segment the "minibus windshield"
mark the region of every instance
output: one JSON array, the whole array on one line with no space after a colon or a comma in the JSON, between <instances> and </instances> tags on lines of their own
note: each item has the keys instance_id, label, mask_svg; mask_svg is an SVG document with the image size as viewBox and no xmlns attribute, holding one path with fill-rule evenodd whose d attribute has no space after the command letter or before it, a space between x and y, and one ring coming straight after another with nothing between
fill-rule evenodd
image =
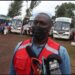
<instances>
[{"instance_id":1,"label":"minibus windshield","mask_svg":"<svg viewBox=\"0 0 75 75\"><path fill-rule=\"evenodd\" d=\"M54 30L69 30L70 28L70 23L66 22L61 22L57 21L54 25Z\"/></svg>"},{"instance_id":2,"label":"minibus windshield","mask_svg":"<svg viewBox=\"0 0 75 75\"><path fill-rule=\"evenodd\" d=\"M18 27L22 25L22 21L21 20L13 19L12 21L12 25L17 26L18 26Z\"/></svg>"}]
</instances>

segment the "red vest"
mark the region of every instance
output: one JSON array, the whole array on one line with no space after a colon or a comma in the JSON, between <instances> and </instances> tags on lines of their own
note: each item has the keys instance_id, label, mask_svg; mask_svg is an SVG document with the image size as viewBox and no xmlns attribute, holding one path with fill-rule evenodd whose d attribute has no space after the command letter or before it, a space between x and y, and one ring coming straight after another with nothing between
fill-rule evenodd
<instances>
[{"instance_id":1,"label":"red vest","mask_svg":"<svg viewBox=\"0 0 75 75\"><path fill-rule=\"evenodd\" d=\"M15 70L17 75L20 75L18 74L23 75L27 75L25 74L30 75L31 69L31 59L28 54L26 50L26 46L30 44L31 44L31 39L27 39L29 40L24 41L20 46L16 52L14 56L14 57L13 61ZM45 46L41 52L38 57L38 58L42 63L42 56L46 58L51 54L58 54L59 47L60 45L54 41L49 38L48 39L48 40Z\"/></svg>"}]
</instances>

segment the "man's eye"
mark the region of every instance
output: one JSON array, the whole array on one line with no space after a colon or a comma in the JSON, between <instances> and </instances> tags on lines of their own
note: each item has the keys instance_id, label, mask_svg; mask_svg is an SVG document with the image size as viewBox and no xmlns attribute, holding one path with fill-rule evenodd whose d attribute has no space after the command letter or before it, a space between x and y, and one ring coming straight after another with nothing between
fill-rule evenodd
<instances>
[{"instance_id":1,"label":"man's eye","mask_svg":"<svg viewBox=\"0 0 75 75\"><path fill-rule=\"evenodd\" d=\"M47 25L47 23L42 21L38 21L36 20L32 23L35 25L39 24L40 25L44 25L42 26Z\"/></svg>"},{"instance_id":2,"label":"man's eye","mask_svg":"<svg viewBox=\"0 0 75 75\"><path fill-rule=\"evenodd\" d=\"M42 25L46 25L46 23L41 21L40 24Z\"/></svg>"},{"instance_id":3,"label":"man's eye","mask_svg":"<svg viewBox=\"0 0 75 75\"><path fill-rule=\"evenodd\" d=\"M32 22L35 24L36 24L39 22L37 21Z\"/></svg>"}]
</instances>

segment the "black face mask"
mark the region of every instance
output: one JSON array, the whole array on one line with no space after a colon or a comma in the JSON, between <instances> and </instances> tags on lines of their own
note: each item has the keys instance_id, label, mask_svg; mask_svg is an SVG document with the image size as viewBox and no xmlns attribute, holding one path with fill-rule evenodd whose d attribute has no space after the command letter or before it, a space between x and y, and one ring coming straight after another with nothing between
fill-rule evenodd
<instances>
[{"instance_id":1,"label":"black face mask","mask_svg":"<svg viewBox=\"0 0 75 75\"><path fill-rule=\"evenodd\" d=\"M40 41L46 39L48 34L48 29L47 28L43 28L38 26L33 26L32 29L32 34L34 38L40 40Z\"/></svg>"}]
</instances>

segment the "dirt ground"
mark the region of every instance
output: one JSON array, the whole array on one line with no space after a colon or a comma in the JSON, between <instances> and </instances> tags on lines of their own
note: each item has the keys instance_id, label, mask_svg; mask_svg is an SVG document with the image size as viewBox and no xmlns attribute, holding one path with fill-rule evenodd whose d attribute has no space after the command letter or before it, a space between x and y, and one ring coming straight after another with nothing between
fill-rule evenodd
<instances>
[{"instance_id":1,"label":"dirt ground","mask_svg":"<svg viewBox=\"0 0 75 75\"><path fill-rule=\"evenodd\" d=\"M15 34L1 35L0 33L0 74L9 74L9 69L11 58L12 58L14 49L18 42L22 41L29 38L28 36ZM56 40L58 42L62 45L64 45L68 50L69 56L70 54L71 61L71 65L72 73L75 73L75 45L74 47L70 45L70 41L68 41L60 40L62 41Z\"/></svg>"}]
</instances>

